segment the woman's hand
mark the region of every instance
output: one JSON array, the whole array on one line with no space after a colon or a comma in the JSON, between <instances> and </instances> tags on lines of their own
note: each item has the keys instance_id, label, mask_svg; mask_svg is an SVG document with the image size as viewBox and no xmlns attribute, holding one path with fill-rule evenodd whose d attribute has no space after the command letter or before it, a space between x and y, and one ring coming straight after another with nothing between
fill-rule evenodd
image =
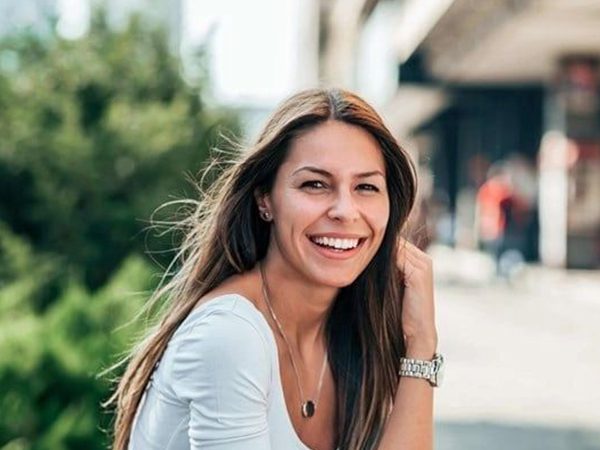
<instances>
[{"instance_id":1,"label":"woman's hand","mask_svg":"<svg viewBox=\"0 0 600 450\"><path fill-rule=\"evenodd\" d=\"M432 358L437 348L437 333L435 322L433 270L431 257L403 238L400 239L397 257L397 265L405 277L405 286L402 311L402 324L407 350L407 357L426 359Z\"/></svg>"}]
</instances>

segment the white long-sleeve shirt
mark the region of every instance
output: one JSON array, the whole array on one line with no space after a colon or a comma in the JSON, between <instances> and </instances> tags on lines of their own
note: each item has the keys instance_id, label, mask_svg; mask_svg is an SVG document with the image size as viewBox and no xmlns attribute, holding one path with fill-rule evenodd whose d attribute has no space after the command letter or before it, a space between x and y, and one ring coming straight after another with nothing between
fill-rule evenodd
<instances>
[{"instance_id":1,"label":"white long-sleeve shirt","mask_svg":"<svg viewBox=\"0 0 600 450\"><path fill-rule=\"evenodd\" d=\"M191 312L172 337L143 398L132 430L129 450L310 450L296 434L286 408L279 372L277 346L271 329L262 314L251 301L240 295L228 294L210 300Z\"/></svg>"}]
</instances>

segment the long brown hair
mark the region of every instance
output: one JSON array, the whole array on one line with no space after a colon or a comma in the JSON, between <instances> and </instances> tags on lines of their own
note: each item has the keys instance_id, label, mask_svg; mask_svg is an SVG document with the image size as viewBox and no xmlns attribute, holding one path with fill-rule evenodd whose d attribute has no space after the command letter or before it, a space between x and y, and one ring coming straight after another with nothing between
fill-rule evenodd
<instances>
[{"instance_id":1,"label":"long brown hair","mask_svg":"<svg viewBox=\"0 0 600 450\"><path fill-rule=\"evenodd\" d=\"M406 151L401 148L373 108L355 94L339 89L314 89L301 92L284 101L273 114L253 146L238 155L209 188L182 224L186 234L179 252L171 266L178 268L172 278L153 293L150 304L166 299L167 305L160 322L132 352L127 360L128 364L115 392L108 403L117 403L113 450L126 450L138 405L154 369L174 332L202 297L232 275L252 269L266 254L270 230L268 224L260 220L254 194L256 189L270 191L278 169L286 157L290 142L301 133L328 120L336 120L359 126L377 139L385 160L390 206L389 219L381 246L368 266L352 284L340 290L327 323L329 357L337 391L339 444L342 449L367 449L376 446L393 402L398 380L399 360L406 353L401 322L402 273L397 269L395 259L400 234L415 200L416 184L415 169Z\"/></svg>"}]
</instances>

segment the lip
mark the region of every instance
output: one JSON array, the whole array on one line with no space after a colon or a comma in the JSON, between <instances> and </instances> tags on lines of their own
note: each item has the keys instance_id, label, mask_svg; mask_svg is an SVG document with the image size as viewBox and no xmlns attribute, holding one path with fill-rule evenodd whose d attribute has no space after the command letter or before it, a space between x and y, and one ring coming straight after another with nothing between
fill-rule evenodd
<instances>
[{"instance_id":1,"label":"lip","mask_svg":"<svg viewBox=\"0 0 600 450\"><path fill-rule=\"evenodd\" d=\"M322 256L329 259L340 260L345 260L354 257L361 249L367 238L363 236L334 233L329 233L325 234L313 234L306 237L315 250ZM350 250L340 251L321 246L312 241L311 237L324 237L346 239L359 239L358 246Z\"/></svg>"}]
</instances>

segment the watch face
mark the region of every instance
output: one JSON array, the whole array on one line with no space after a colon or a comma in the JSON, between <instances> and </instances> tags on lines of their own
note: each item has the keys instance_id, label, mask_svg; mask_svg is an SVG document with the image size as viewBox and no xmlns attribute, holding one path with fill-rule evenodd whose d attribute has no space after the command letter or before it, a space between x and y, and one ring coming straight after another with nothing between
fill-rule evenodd
<instances>
[{"instance_id":1,"label":"watch face","mask_svg":"<svg viewBox=\"0 0 600 450\"><path fill-rule=\"evenodd\" d=\"M443 384L444 374L444 369L442 364L438 370L438 372L436 376L436 384L438 387L442 385Z\"/></svg>"},{"instance_id":2,"label":"watch face","mask_svg":"<svg viewBox=\"0 0 600 450\"><path fill-rule=\"evenodd\" d=\"M444 360L442 355L441 354L437 354L434 358L435 370L434 368L435 376L435 386L439 387L440 386L442 385L444 377Z\"/></svg>"}]
</instances>

